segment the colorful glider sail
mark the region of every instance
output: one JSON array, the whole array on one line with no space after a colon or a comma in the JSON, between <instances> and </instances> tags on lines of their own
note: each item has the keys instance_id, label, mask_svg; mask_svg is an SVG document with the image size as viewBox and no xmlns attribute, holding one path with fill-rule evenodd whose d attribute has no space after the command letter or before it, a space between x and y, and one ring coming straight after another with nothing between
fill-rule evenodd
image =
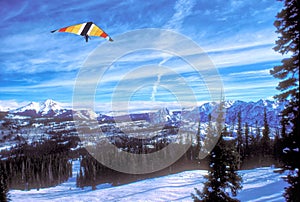
<instances>
[{"instance_id":1,"label":"colorful glider sail","mask_svg":"<svg viewBox=\"0 0 300 202\"><path fill-rule=\"evenodd\" d=\"M92 22L86 22L88 23L84 23L70 26L55 30L51 31L52 33L57 32L66 32L75 34L80 35L85 37L87 43L90 36L95 36L102 37L110 41L113 41L110 36L106 33L100 28L95 24Z\"/></svg>"}]
</instances>

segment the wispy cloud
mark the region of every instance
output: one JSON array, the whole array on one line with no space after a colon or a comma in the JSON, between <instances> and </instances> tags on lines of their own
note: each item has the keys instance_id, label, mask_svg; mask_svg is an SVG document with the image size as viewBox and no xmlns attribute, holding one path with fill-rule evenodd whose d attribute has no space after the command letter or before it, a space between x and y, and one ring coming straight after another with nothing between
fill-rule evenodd
<instances>
[{"instance_id":1,"label":"wispy cloud","mask_svg":"<svg viewBox=\"0 0 300 202\"><path fill-rule=\"evenodd\" d=\"M277 81L269 73L269 69L261 69L257 68L257 70L245 71L241 71L230 73L223 77L224 86L225 92L225 97L236 100L239 99L239 96L242 96L244 100L250 101L254 101L262 98L261 94L264 95L264 98L271 97L274 95L274 91L277 85ZM257 64L258 67L263 65Z\"/></svg>"},{"instance_id":2,"label":"wispy cloud","mask_svg":"<svg viewBox=\"0 0 300 202\"><path fill-rule=\"evenodd\" d=\"M265 69L261 70L247 71L242 72L238 72L230 73L229 76L232 77L259 77L259 78L264 77L271 77L270 72L269 74L270 69Z\"/></svg>"},{"instance_id":3,"label":"wispy cloud","mask_svg":"<svg viewBox=\"0 0 300 202\"><path fill-rule=\"evenodd\" d=\"M0 9L1 13L5 14L3 18L0 19L1 22L7 21L17 17L23 13L28 6L28 2L23 2L5 1L1 1L0 6L1 4Z\"/></svg>"},{"instance_id":4,"label":"wispy cloud","mask_svg":"<svg viewBox=\"0 0 300 202\"><path fill-rule=\"evenodd\" d=\"M158 71L160 70L160 68L156 68L158 69L157 75L157 79L154 84L153 87L151 95L151 100L154 101L155 101L155 97L157 92L157 88L160 84L160 80L162 75L162 72ZM161 66L168 61L171 57L170 56L168 57L164 57L163 60L157 65Z\"/></svg>"},{"instance_id":5,"label":"wispy cloud","mask_svg":"<svg viewBox=\"0 0 300 202\"><path fill-rule=\"evenodd\" d=\"M95 105L95 110L100 112L102 113L114 115L128 114L128 112L132 113L139 112L146 112L157 111L163 108L167 107L170 111L177 110L181 110L184 108L192 108L196 106L200 106L200 105L210 101L211 100L206 100L195 103L191 102L185 102L171 101L167 102L159 101L151 102L153 101L137 101L113 102L115 103L109 102L96 102Z\"/></svg>"},{"instance_id":6,"label":"wispy cloud","mask_svg":"<svg viewBox=\"0 0 300 202\"><path fill-rule=\"evenodd\" d=\"M11 100L0 100L0 111L3 111L1 110L6 111L16 109L29 103L30 102L25 101L19 102L17 100L13 99Z\"/></svg>"},{"instance_id":7,"label":"wispy cloud","mask_svg":"<svg viewBox=\"0 0 300 202\"><path fill-rule=\"evenodd\" d=\"M192 12L192 9L195 4L195 1L193 0L177 0L174 7L175 12L172 17L167 23L167 24L163 27L167 29L180 30L182 26L183 20L184 22L185 17L189 16Z\"/></svg>"}]
</instances>

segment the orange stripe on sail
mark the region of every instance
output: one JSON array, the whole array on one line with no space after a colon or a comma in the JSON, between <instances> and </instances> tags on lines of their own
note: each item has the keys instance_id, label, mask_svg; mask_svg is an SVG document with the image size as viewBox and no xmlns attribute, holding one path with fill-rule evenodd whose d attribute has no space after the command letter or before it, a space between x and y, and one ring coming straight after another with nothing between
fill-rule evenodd
<instances>
[{"instance_id":1,"label":"orange stripe on sail","mask_svg":"<svg viewBox=\"0 0 300 202\"><path fill-rule=\"evenodd\" d=\"M67 32L72 32L72 31L74 27L75 26L71 26L69 27L64 31Z\"/></svg>"},{"instance_id":2,"label":"orange stripe on sail","mask_svg":"<svg viewBox=\"0 0 300 202\"><path fill-rule=\"evenodd\" d=\"M95 36L102 36L100 35L104 32L101 30L99 28L95 34Z\"/></svg>"},{"instance_id":3,"label":"orange stripe on sail","mask_svg":"<svg viewBox=\"0 0 300 202\"><path fill-rule=\"evenodd\" d=\"M106 38L108 36L104 31L100 36L104 38Z\"/></svg>"},{"instance_id":4,"label":"orange stripe on sail","mask_svg":"<svg viewBox=\"0 0 300 202\"><path fill-rule=\"evenodd\" d=\"M62 28L57 31L59 32L65 32L65 30L69 27L64 27L66 28Z\"/></svg>"}]
</instances>

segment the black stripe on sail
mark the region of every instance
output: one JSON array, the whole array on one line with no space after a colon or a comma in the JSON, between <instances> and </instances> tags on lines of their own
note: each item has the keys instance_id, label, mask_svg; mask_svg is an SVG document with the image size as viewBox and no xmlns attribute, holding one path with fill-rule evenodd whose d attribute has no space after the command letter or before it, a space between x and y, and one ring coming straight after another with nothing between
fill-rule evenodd
<instances>
[{"instance_id":1,"label":"black stripe on sail","mask_svg":"<svg viewBox=\"0 0 300 202\"><path fill-rule=\"evenodd\" d=\"M94 22L90 22L86 23L86 24L84 28L80 34L80 35L85 36L88 32L93 23Z\"/></svg>"}]
</instances>

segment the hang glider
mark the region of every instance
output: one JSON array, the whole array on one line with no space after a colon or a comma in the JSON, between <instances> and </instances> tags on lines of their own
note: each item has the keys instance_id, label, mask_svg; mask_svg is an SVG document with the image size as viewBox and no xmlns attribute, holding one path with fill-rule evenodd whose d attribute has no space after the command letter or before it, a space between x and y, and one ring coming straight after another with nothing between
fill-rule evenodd
<instances>
[{"instance_id":1,"label":"hang glider","mask_svg":"<svg viewBox=\"0 0 300 202\"><path fill-rule=\"evenodd\" d=\"M91 36L96 36L104 38L108 40L109 41L113 41L112 38L99 27L95 24L92 22L88 22L80 24L79 24L66 27L51 31L51 33L58 32L66 32L75 34L80 35L85 37L86 42L88 42L88 40L90 37Z\"/></svg>"}]
</instances>

